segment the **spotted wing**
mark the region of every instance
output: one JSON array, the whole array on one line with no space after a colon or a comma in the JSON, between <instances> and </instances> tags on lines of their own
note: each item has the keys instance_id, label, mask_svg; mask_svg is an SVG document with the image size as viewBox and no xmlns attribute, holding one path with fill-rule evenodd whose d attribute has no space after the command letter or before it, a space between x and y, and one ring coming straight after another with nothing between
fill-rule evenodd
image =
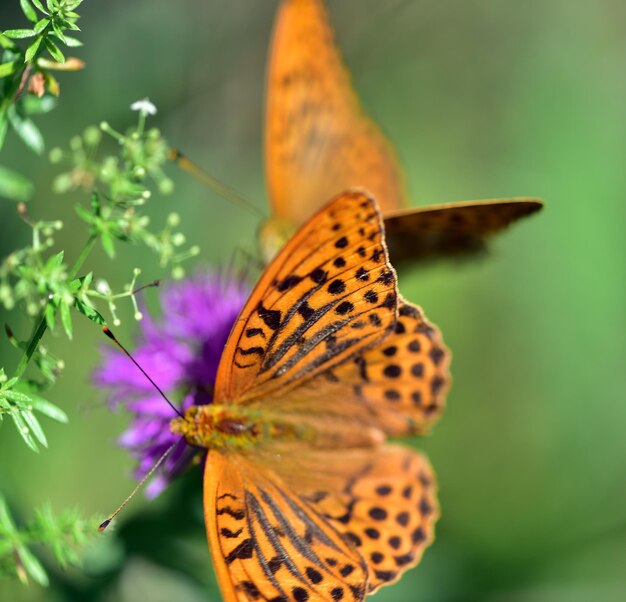
<instances>
[{"instance_id":1,"label":"spotted wing","mask_svg":"<svg viewBox=\"0 0 626 602\"><path fill-rule=\"evenodd\" d=\"M435 476L427 458L415 451L398 445L384 445L374 447L342 450L339 460L336 450L306 449L280 453L280 461L273 461L274 469L284 483L335 529L345 542L350 542L359 553L367 569L367 588L370 593L382 586L393 582L407 569L418 563L425 549L433 540L438 511ZM271 457L267 463L272 466Z\"/></svg>"},{"instance_id":2,"label":"spotted wing","mask_svg":"<svg viewBox=\"0 0 626 602\"><path fill-rule=\"evenodd\" d=\"M395 325L397 310L397 293L395 273L388 261L379 211L373 198L362 192L350 191L339 196L309 220L290 240L264 272L234 326L222 356L217 376L215 398L221 402L247 403L279 395L283 398L287 391L381 340Z\"/></svg>"},{"instance_id":3,"label":"spotted wing","mask_svg":"<svg viewBox=\"0 0 626 602\"><path fill-rule=\"evenodd\" d=\"M374 346L358 353L348 360L326 371L274 402L263 402L263 410L277 419L312 430L305 436L312 445L325 447L342 448L367 445L380 441L384 435L397 436L427 433L442 414L451 380L448 370L450 355L437 328L428 322L420 308L400 299L398 316L393 332Z\"/></svg>"},{"instance_id":4,"label":"spotted wing","mask_svg":"<svg viewBox=\"0 0 626 602\"><path fill-rule=\"evenodd\" d=\"M514 222L538 211L544 206L540 199L526 198L512 198L442 204L402 210L385 215L385 229L391 259L394 265L409 261L413 263L418 260L429 260L434 258L472 255L485 251L488 239L497 233L502 231Z\"/></svg>"},{"instance_id":5,"label":"spotted wing","mask_svg":"<svg viewBox=\"0 0 626 602\"><path fill-rule=\"evenodd\" d=\"M444 409L445 399L451 380L448 370L450 354L443 342L439 330L427 321L420 308L401 300L399 307L399 315L393 332L380 345L364 351L354 358L330 371L330 379L337 382L339 387L350 390L353 397L353 404L362 409L362 415L358 420L377 427L392 436L422 434L429 431ZM349 396L346 391L339 397L344 399Z\"/></svg>"},{"instance_id":6,"label":"spotted wing","mask_svg":"<svg viewBox=\"0 0 626 602\"><path fill-rule=\"evenodd\" d=\"M265 135L265 159L270 201L274 215L281 220L297 225L302 223L330 198L353 186L365 187L378 199L383 213L406 205L402 181L394 152L377 127L363 112L351 85L349 73L343 63L336 45L323 2L319 0L283 0L275 22L268 69Z\"/></svg>"},{"instance_id":7,"label":"spotted wing","mask_svg":"<svg viewBox=\"0 0 626 602\"><path fill-rule=\"evenodd\" d=\"M367 589L367 573L366 564L349 539L344 537L306 500L297 495L277 474L258 463L243 457L209 452L205 470L204 504L208 538L223 597L226 602L250 601L289 602L344 600L354 602L363 600Z\"/></svg>"}]
</instances>

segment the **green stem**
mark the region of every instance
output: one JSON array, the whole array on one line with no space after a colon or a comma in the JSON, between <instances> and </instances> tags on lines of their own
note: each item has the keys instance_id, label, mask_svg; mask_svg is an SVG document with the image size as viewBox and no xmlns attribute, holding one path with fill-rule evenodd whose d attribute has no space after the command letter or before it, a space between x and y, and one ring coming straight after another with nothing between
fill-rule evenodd
<instances>
[{"instance_id":1,"label":"green stem","mask_svg":"<svg viewBox=\"0 0 626 602\"><path fill-rule=\"evenodd\" d=\"M45 308L42 314L42 316L29 341L27 348L16 369L14 377L21 378L27 366L38 347L39 344L47 329L47 322L45 316ZM98 238L98 234L92 233L72 267L69 273L69 279L73 281L93 247Z\"/></svg>"},{"instance_id":2,"label":"green stem","mask_svg":"<svg viewBox=\"0 0 626 602\"><path fill-rule=\"evenodd\" d=\"M91 251L99 236L100 235L96 233L92 233L90 237L84 247L79 256L72 267L69 274L69 279L73 280L77 275L84 262Z\"/></svg>"}]
</instances>

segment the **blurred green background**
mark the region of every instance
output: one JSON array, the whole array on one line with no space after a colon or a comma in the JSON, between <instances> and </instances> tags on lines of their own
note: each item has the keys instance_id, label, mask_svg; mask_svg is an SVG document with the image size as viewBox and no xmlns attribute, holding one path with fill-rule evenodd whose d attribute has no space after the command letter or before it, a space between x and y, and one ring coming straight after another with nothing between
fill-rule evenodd
<instances>
[{"instance_id":1,"label":"blurred green background","mask_svg":"<svg viewBox=\"0 0 626 602\"><path fill-rule=\"evenodd\" d=\"M530 194L546 199L546 209L497 240L488 260L401 274L402 294L421 304L441 329L454 354L454 382L447 413L431 438L414 443L428 452L439 474L442 511L437 540L419 567L376 596L378 601L609 601L626 599L626 444L625 313L626 4L621 0L542 0L410 1L344 0L330 5L335 30L363 103L398 148L414 204ZM81 23L86 71L61 78L62 95L59 109L38 121L50 148L104 119L120 130L135 121L128 105L147 95L160 109L155 122L171 143L265 208L262 154L262 115L265 59L276 2L252 0L185 2L110 0L84 3ZM52 582L50 589L0 582L0 600L188 601L220 599L206 546L202 514L200 473L192 471L152 503L138 496L120 518L116 530L89 549L83 571L62 572L43 554ZM45 422L51 448L37 456L28 450L8 422L0 432L0 484L17 516L25 519L47 500L56 511L75 504L86 515L109 513L132 488L131 462L115 443L128 418L111 414L89 379L104 341L92 323L76 320L80 327L71 346L60 336L50 344L66 360L67 370L50 397L71 416L69 426ZM256 221L172 168L177 193L151 206L157 224L175 207L191 243L201 242L203 262L216 265L229 259L235 247L252 248ZM72 210L80 194L60 197L48 192L55 172L44 159L34 159L13 136L3 152L3 163L34 178L37 191L29 210L33 215L65 219L63 239L69 258L78 253L84 234ZM99 250L88 265L121 285L137 264L150 279L164 276L149 253L127 248L113 266ZM28 230L20 225L11 202L0 202L0 254L27 242ZM0 29L25 26L17 0L5 1L0 8ZM1 340L0 364L12 370L18 358L7 341ZM130 342L137 328L128 318L117 335ZM19 330L28 326L14 314L1 316Z\"/></svg>"}]
</instances>

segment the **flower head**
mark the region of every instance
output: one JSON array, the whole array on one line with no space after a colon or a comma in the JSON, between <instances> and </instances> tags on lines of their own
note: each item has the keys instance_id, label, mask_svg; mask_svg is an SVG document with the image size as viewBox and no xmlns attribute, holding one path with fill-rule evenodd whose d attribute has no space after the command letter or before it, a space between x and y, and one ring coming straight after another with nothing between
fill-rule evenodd
<instances>
[{"instance_id":1,"label":"flower head","mask_svg":"<svg viewBox=\"0 0 626 602\"><path fill-rule=\"evenodd\" d=\"M155 115L157 112L156 106L147 98L145 98L134 102L131 105L130 109L134 111L138 111L146 115Z\"/></svg>"},{"instance_id":2,"label":"flower head","mask_svg":"<svg viewBox=\"0 0 626 602\"><path fill-rule=\"evenodd\" d=\"M232 326L247 297L248 287L243 281L217 274L205 274L168 286L161 295L162 317L158 322L145 312L139 342L133 354L137 361L182 412L190 406L210 403L220 357ZM122 435L119 441L139 461L134 476L142 479L158 459L179 437L170 432L169 423L174 416L172 410L150 383L122 353L114 349L105 349L103 362L94 374L97 385L110 390L109 403L113 410L122 405L133 414L131 425ZM197 452L182 440L164 462L164 467L152 480L146 490L146 496L155 497L176 476L186 468Z\"/></svg>"}]
</instances>

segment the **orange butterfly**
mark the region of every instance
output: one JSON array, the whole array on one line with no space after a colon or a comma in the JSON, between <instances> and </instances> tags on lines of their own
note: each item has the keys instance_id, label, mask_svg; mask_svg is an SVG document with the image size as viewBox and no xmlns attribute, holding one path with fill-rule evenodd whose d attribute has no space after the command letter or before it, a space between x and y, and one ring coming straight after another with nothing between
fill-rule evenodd
<instances>
[{"instance_id":1,"label":"orange butterfly","mask_svg":"<svg viewBox=\"0 0 626 602\"><path fill-rule=\"evenodd\" d=\"M274 601L357 601L396 579L408 568L418 563L425 548L431 543L438 512L435 477L426 457L408 448L385 443L386 437L426 433L441 413L449 383L449 355L436 328L429 324L420 309L399 297L395 272L389 261L379 210L373 198L364 192L347 191L336 198L306 222L267 266L234 326L221 358L212 405L194 406L170 424L173 432L183 435L189 444L208 449L204 479L204 507L208 538L223 596L227 602L255 600Z\"/></svg>"},{"instance_id":2,"label":"orange butterfly","mask_svg":"<svg viewBox=\"0 0 626 602\"><path fill-rule=\"evenodd\" d=\"M364 187L376 197L384 214L387 240L393 263L483 251L487 239L516 220L539 210L543 202L533 198L517 198L445 204L409 209L395 153L376 125L364 113L350 83L350 74L341 60L322 0L283 0L275 24L268 68L265 134L265 158L270 201L273 217L261 229L261 245L265 255L270 258L295 229L331 197L353 186Z\"/></svg>"}]
</instances>

